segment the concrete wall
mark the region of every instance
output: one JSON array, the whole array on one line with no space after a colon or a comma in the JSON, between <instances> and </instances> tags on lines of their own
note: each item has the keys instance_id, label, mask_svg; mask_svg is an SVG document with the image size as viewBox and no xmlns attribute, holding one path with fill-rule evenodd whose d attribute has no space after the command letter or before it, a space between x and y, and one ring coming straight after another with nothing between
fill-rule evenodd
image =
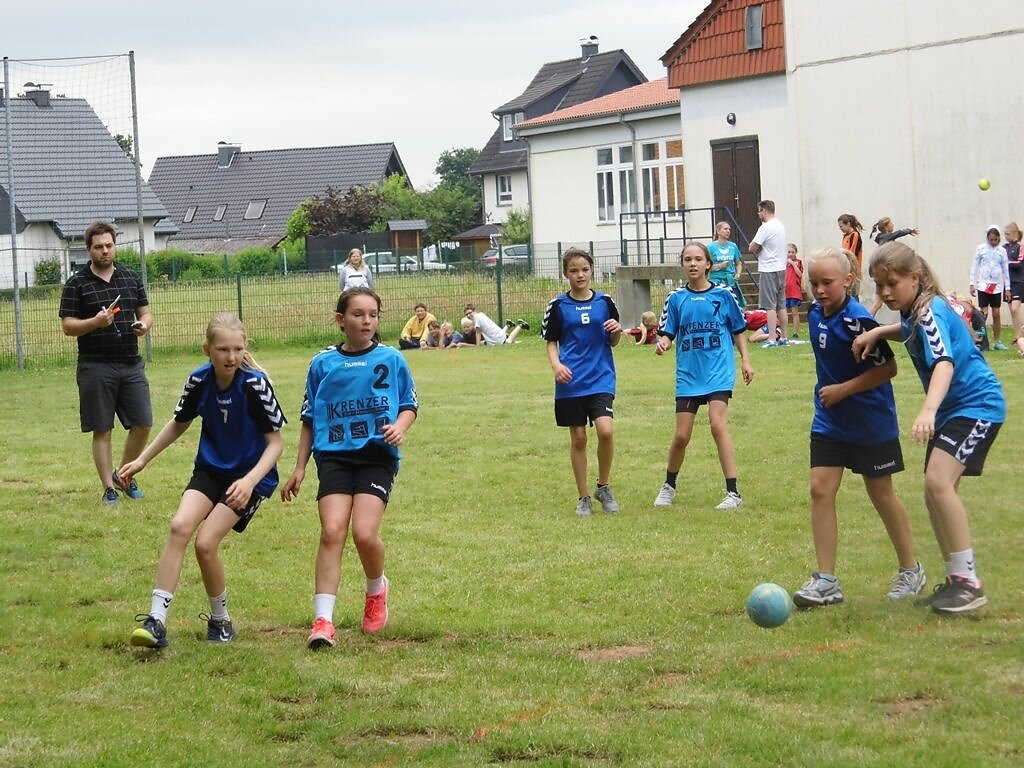
<instances>
[{"instance_id":1,"label":"concrete wall","mask_svg":"<svg viewBox=\"0 0 1024 768\"><path fill-rule=\"evenodd\" d=\"M965 3L948 0L864 0L823 3L812 0L786 0L788 86L799 144L798 161L804 223L797 235L806 248L840 242L835 218L844 211L855 214L868 227L881 216L891 216L899 226L919 226L921 237L906 239L930 262L946 290L966 291L971 257L989 225L1024 220L1024 145L1021 141L1021 52L1024 48L1024 4L1013 0ZM976 185L982 176L991 180L992 189L983 193ZM785 207L779 215L789 224ZM873 248L865 247L865 262Z\"/></svg>"},{"instance_id":2,"label":"concrete wall","mask_svg":"<svg viewBox=\"0 0 1024 768\"><path fill-rule=\"evenodd\" d=\"M788 239L798 241L803 225L799 178L794 166L797 144L785 75L781 74L686 88L682 91L681 110L683 143L686 165L687 207L709 207L714 205L714 183L710 142L754 136L758 139L762 199L774 199L778 218L786 225ZM735 125L730 125L725 118L730 112L736 115ZM757 200L741 201L739 205L756 207Z\"/></svg>"}]
</instances>

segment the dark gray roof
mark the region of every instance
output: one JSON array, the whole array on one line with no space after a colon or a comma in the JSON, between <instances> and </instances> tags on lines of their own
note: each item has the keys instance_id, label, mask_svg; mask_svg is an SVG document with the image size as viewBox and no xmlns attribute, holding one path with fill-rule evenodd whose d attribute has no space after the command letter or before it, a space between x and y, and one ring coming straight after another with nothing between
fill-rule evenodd
<instances>
[{"instance_id":1,"label":"dark gray roof","mask_svg":"<svg viewBox=\"0 0 1024 768\"><path fill-rule=\"evenodd\" d=\"M498 116L511 112L522 112L526 120L646 82L647 78L621 48L585 57L545 63L520 95L496 108L493 113ZM525 169L527 165L526 142L515 140L508 142L503 140L500 123L498 127L468 171L473 175L499 171Z\"/></svg>"},{"instance_id":2,"label":"dark gray roof","mask_svg":"<svg viewBox=\"0 0 1024 768\"><path fill-rule=\"evenodd\" d=\"M89 224L98 219L113 221L133 221L137 219L134 165L111 135L85 99L52 96L48 106L39 107L30 97L9 99L12 129L12 146L16 207L28 223L49 222L63 238L81 237ZM167 211L147 184L143 184L142 195L144 218L167 217ZM6 130L4 121L0 119L0 186L7 188Z\"/></svg>"},{"instance_id":3,"label":"dark gray roof","mask_svg":"<svg viewBox=\"0 0 1024 768\"><path fill-rule=\"evenodd\" d=\"M421 231L427 229L427 221L420 219L415 220L389 220L386 225L390 231Z\"/></svg>"},{"instance_id":4,"label":"dark gray roof","mask_svg":"<svg viewBox=\"0 0 1024 768\"><path fill-rule=\"evenodd\" d=\"M305 200L315 195L323 195L329 185L343 194L354 186L367 186L381 182L394 172L407 177L394 142L358 145L252 151L239 150L228 167L219 168L217 153L163 157L156 159L149 181L179 227L179 233L169 241L173 247L184 241L248 238L271 238L274 243L283 237L289 216ZM257 219L243 219L250 201L267 201L262 216ZM219 205L227 205L221 221L212 220ZM197 207L192 222L184 222L186 211L193 206Z\"/></svg>"},{"instance_id":5,"label":"dark gray roof","mask_svg":"<svg viewBox=\"0 0 1024 768\"><path fill-rule=\"evenodd\" d=\"M453 237L454 240L471 239L478 239L501 234L502 230L501 226L497 224L488 223L473 228L464 232L458 234Z\"/></svg>"}]
</instances>

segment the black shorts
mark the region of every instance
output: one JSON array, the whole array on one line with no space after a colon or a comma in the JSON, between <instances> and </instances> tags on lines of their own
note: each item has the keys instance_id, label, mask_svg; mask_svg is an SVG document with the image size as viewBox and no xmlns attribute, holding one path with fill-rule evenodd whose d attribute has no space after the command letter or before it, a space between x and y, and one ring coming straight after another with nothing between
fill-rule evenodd
<instances>
[{"instance_id":1,"label":"black shorts","mask_svg":"<svg viewBox=\"0 0 1024 768\"><path fill-rule=\"evenodd\" d=\"M554 406L556 425L562 427L585 427L593 424L597 418L604 417L613 418L613 407L614 395L602 393L582 397L555 399Z\"/></svg>"},{"instance_id":2,"label":"black shorts","mask_svg":"<svg viewBox=\"0 0 1024 768\"><path fill-rule=\"evenodd\" d=\"M1001 307L1002 298L1003 292L993 293L987 293L980 290L976 292L977 304L979 308L984 308L988 307L997 308Z\"/></svg>"},{"instance_id":3,"label":"black shorts","mask_svg":"<svg viewBox=\"0 0 1024 768\"><path fill-rule=\"evenodd\" d=\"M196 467L185 490L196 490L208 498L214 505L221 504L226 504L226 492L235 479ZM253 491L246 507L240 511L231 508L239 518L232 529L240 533L244 531L259 507L266 497Z\"/></svg>"},{"instance_id":4,"label":"black shorts","mask_svg":"<svg viewBox=\"0 0 1024 768\"><path fill-rule=\"evenodd\" d=\"M88 361L78 361L76 377L79 391L81 432L107 432L113 430L115 413L125 430L134 427L151 427L153 422L149 386L144 370L144 363L140 360L132 363L112 363Z\"/></svg>"},{"instance_id":5,"label":"black shorts","mask_svg":"<svg viewBox=\"0 0 1024 768\"><path fill-rule=\"evenodd\" d=\"M1011 277L1010 289L1011 297L1011 301L1020 301L1024 300L1024 280L1013 280Z\"/></svg>"},{"instance_id":6,"label":"black shorts","mask_svg":"<svg viewBox=\"0 0 1024 768\"><path fill-rule=\"evenodd\" d=\"M810 467L843 467L866 477L881 477L903 471L904 465L899 438L878 444L868 445L857 444L835 439L819 433L810 433Z\"/></svg>"},{"instance_id":7,"label":"black shorts","mask_svg":"<svg viewBox=\"0 0 1024 768\"><path fill-rule=\"evenodd\" d=\"M994 441L1002 424L965 418L953 418L941 426L927 445L925 460L925 470L934 447L951 455L965 467L964 476L980 476L989 450Z\"/></svg>"},{"instance_id":8,"label":"black shorts","mask_svg":"<svg viewBox=\"0 0 1024 768\"><path fill-rule=\"evenodd\" d=\"M397 467L393 465L374 463L359 463L343 457L325 455L317 463L319 485L317 499L334 494L352 495L367 494L377 496L387 504L397 475Z\"/></svg>"},{"instance_id":9,"label":"black shorts","mask_svg":"<svg viewBox=\"0 0 1024 768\"><path fill-rule=\"evenodd\" d=\"M691 413L696 414L701 405L705 405L712 401L719 401L728 403L732 395L732 391L716 391L703 396L687 397L677 397L675 413Z\"/></svg>"}]
</instances>

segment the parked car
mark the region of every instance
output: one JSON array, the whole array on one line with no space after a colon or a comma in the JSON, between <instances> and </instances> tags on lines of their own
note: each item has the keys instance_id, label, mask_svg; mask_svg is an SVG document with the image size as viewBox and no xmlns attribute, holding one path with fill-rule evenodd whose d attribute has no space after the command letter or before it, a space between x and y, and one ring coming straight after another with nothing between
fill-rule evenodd
<instances>
[{"instance_id":1,"label":"parked car","mask_svg":"<svg viewBox=\"0 0 1024 768\"><path fill-rule=\"evenodd\" d=\"M500 256L503 269L507 271L511 270L518 271L528 271L530 266L530 250L528 244L502 246ZM483 253L479 262L479 266L484 269L495 269L499 259L499 249L491 248Z\"/></svg>"},{"instance_id":2,"label":"parked car","mask_svg":"<svg viewBox=\"0 0 1024 768\"><path fill-rule=\"evenodd\" d=\"M394 253L390 251L379 251L363 253L363 259L370 267L374 274L383 274L394 273L400 270L402 273L420 271L420 265L415 257L406 255L397 259ZM446 270L451 267L447 264L440 262L424 261L423 270ZM342 265L336 265L339 273Z\"/></svg>"}]
</instances>

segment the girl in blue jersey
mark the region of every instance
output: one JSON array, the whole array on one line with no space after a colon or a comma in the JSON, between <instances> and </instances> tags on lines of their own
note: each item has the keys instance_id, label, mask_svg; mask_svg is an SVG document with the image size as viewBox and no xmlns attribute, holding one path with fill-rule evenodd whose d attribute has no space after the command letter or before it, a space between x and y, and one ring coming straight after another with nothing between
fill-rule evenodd
<instances>
[{"instance_id":1,"label":"girl in blue jersey","mask_svg":"<svg viewBox=\"0 0 1024 768\"><path fill-rule=\"evenodd\" d=\"M549 301L543 318L542 335L547 342L547 354L555 379L555 416L557 425L568 427L570 439L570 460L578 492L576 515L591 515L591 498L588 492L587 463L587 424L594 424L598 440L598 477L594 496L608 513L617 513L620 507L609 485L613 454L613 403L616 391L616 373L611 348L619 343L622 331L616 306L610 296L590 289L594 261L587 251L570 247L562 257L563 275L569 280L570 290Z\"/></svg>"},{"instance_id":2,"label":"girl in blue jersey","mask_svg":"<svg viewBox=\"0 0 1024 768\"><path fill-rule=\"evenodd\" d=\"M716 239L707 245L712 261L712 270L709 275L709 280L713 283L725 286L733 292L741 309L747 305L738 281L743 272L743 261L738 246L730 240L731 234L731 225L725 221L720 221L716 226Z\"/></svg>"},{"instance_id":3,"label":"girl in blue jersey","mask_svg":"<svg viewBox=\"0 0 1024 768\"><path fill-rule=\"evenodd\" d=\"M310 456L315 459L319 481L318 500L321 533L315 568L314 623L306 645L314 650L335 644L333 615L340 579L341 559L349 528L366 578L362 631L369 633L379 632L387 623L389 583L384 573L384 547L378 532L399 466L400 454L398 448L418 412L413 380L404 358L396 349L379 344L377 333L381 308L380 297L367 287L356 287L340 294L335 317L346 341L318 353L310 363L301 410L301 428L295 469L280 493L286 502L298 496Z\"/></svg>"},{"instance_id":4,"label":"girl in blue jersey","mask_svg":"<svg viewBox=\"0 0 1024 768\"><path fill-rule=\"evenodd\" d=\"M923 568L914 556L910 524L905 507L893 490L892 475L904 469L891 379L896 373L896 361L887 343L881 342L866 360L856 361L851 351L853 339L878 325L865 307L848 294L855 281L856 263L853 253L828 247L813 254L808 269L813 303L808 314L809 337L814 350L817 376L810 440L811 525L818 568L792 598L799 607L810 607L840 603L844 599L836 574L838 530L836 499L846 467L863 476L866 492L884 524L900 564L888 597L895 600L919 594L927 581Z\"/></svg>"},{"instance_id":5,"label":"girl in blue jersey","mask_svg":"<svg viewBox=\"0 0 1024 768\"><path fill-rule=\"evenodd\" d=\"M890 309L899 310L902 322L869 330L853 341L854 354L866 358L882 339L903 340L926 391L925 402L914 420L910 436L917 441L927 443L925 463L925 501L948 576L931 595L916 602L941 613L962 613L981 608L987 601L976 567L966 509L957 492L962 475L981 475L986 456L1005 418L1005 401L1000 384L971 338L971 333L949 305L928 264L908 246L893 241L878 248L872 256L869 270L882 300Z\"/></svg>"},{"instance_id":6,"label":"girl in blue jersey","mask_svg":"<svg viewBox=\"0 0 1024 768\"><path fill-rule=\"evenodd\" d=\"M743 381L748 384L753 380L754 372L750 364L745 335L746 321L732 293L725 287L713 285L708 278L712 262L707 246L700 242L688 242L680 255L687 284L669 294L664 304L655 352L661 356L677 341L676 368L676 429L668 454L666 478L654 502L656 507L670 507L676 494L676 481L691 437L696 413L700 405L707 404L711 429L726 482L726 496L716 509L723 510L736 509L743 504L738 490L737 463L727 421L728 402L732 395L736 370L733 346L738 348L741 356Z\"/></svg>"},{"instance_id":7,"label":"girl in blue jersey","mask_svg":"<svg viewBox=\"0 0 1024 768\"><path fill-rule=\"evenodd\" d=\"M179 503L158 567L149 614L140 618L142 625L131 634L131 645L161 648L169 645L165 628L168 611L180 576L185 550L196 529L195 552L210 605L207 641L229 643L236 634L228 613L224 568L217 549L230 529L243 532L262 502L278 484L276 464L283 446L280 430L286 422L270 381L246 348L246 332L240 320L231 313L219 313L210 320L203 349L210 361L190 374L171 419L138 458L122 466L117 473L125 485L153 459L182 435L196 417L202 418L202 429L192 477Z\"/></svg>"}]
</instances>

